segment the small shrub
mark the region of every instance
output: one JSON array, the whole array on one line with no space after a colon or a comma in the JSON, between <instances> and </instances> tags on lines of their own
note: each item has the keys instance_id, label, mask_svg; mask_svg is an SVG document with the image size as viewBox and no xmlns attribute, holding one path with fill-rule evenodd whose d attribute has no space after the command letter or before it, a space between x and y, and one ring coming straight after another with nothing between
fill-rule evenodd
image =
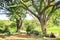
<instances>
[{"instance_id":1,"label":"small shrub","mask_svg":"<svg viewBox=\"0 0 60 40\"><path fill-rule=\"evenodd\" d=\"M36 30L34 30L30 32L30 34L34 34L39 35L39 32Z\"/></svg>"}]
</instances>

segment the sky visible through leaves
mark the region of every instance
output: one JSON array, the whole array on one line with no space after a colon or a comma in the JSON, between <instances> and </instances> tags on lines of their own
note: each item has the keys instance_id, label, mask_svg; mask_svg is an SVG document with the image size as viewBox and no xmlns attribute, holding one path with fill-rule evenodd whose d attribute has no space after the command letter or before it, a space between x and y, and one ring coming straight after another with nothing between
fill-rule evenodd
<instances>
[{"instance_id":1,"label":"sky visible through leaves","mask_svg":"<svg viewBox=\"0 0 60 40\"><path fill-rule=\"evenodd\" d=\"M0 9L0 20L9 20L9 17L6 16L6 14L1 14L2 13L7 12L9 11L2 10ZM32 19L33 19L31 15L27 14L25 19L31 20ZM56 1L60 1L60 0L56 0Z\"/></svg>"}]
</instances>

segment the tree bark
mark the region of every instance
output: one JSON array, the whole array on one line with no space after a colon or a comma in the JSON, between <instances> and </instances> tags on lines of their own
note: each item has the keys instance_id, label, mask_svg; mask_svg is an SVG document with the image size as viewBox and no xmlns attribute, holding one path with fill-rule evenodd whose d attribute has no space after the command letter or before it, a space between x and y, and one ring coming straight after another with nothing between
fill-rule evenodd
<instances>
[{"instance_id":1,"label":"tree bark","mask_svg":"<svg viewBox=\"0 0 60 40\"><path fill-rule=\"evenodd\" d=\"M39 19L38 19L41 25L42 35L42 36L46 36L47 32L46 31L46 21L47 23L46 17L42 15Z\"/></svg>"},{"instance_id":2,"label":"tree bark","mask_svg":"<svg viewBox=\"0 0 60 40\"><path fill-rule=\"evenodd\" d=\"M20 32L20 29L22 25L22 21L21 16L19 20L17 18L16 22L17 28L17 32Z\"/></svg>"},{"instance_id":3,"label":"tree bark","mask_svg":"<svg viewBox=\"0 0 60 40\"><path fill-rule=\"evenodd\" d=\"M44 22L40 22L41 26L42 34L44 36L46 36L47 32L46 31L46 24Z\"/></svg>"}]
</instances>

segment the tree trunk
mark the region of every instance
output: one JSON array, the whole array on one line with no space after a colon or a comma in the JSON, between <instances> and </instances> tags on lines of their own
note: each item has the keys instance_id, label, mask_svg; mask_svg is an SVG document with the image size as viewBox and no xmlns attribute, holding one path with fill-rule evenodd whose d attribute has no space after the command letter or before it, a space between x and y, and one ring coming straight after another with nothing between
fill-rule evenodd
<instances>
[{"instance_id":1,"label":"tree trunk","mask_svg":"<svg viewBox=\"0 0 60 40\"><path fill-rule=\"evenodd\" d=\"M16 20L17 28L17 32L20 32L20 29L22 25L22 21L21 16L19 20Z\"/></svg>"},{"instance_id":2,"label":"tree trunk","mask_svg":"<svg viewBox=\"0 0 60 40\"><path fill-rule=\"evenodd\" d=\"M45 36L46 36L47 32L46 31L46 24L42 19L40 23L41 25L42 35Z\"/></svg>"},{"instance_id":3,"label":"tree trunk","mask_svg":"<svg viewBox=\"0 0 60 40\"><path fill-rule=\"evenodd\" d=\"M39 18L38 19L40 23L42 32L42 36L46 36L47 32L46 31L46 23L47 21L45 16L43 15Z\"/></svg>"},{"instance_id":4,"label":"tree trunk","mask_svg":"<svg viewBox=\"0 0 60 40\"><path fill-rule=\"evenodd\" d=\"M47 35L46 34L46 25L42 24L41 23L41 27L43 36Z\"/></svg>"}]
</instances>

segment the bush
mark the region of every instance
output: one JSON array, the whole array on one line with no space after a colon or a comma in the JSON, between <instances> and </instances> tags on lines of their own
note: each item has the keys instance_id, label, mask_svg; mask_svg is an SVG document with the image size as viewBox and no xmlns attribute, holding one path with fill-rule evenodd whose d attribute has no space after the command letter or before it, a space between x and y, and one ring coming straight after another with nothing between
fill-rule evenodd
<instances>
[{"instance_id":1,"label":"bush","mask_svg":"<svg viewBox=\"0 0 60 40\"><path fill-rule=\"evenodd\" d=\"M30 32L30 34L34 34L39 35L39 32L36 30L34 30Z\"/></svg>"}]
</instances>

